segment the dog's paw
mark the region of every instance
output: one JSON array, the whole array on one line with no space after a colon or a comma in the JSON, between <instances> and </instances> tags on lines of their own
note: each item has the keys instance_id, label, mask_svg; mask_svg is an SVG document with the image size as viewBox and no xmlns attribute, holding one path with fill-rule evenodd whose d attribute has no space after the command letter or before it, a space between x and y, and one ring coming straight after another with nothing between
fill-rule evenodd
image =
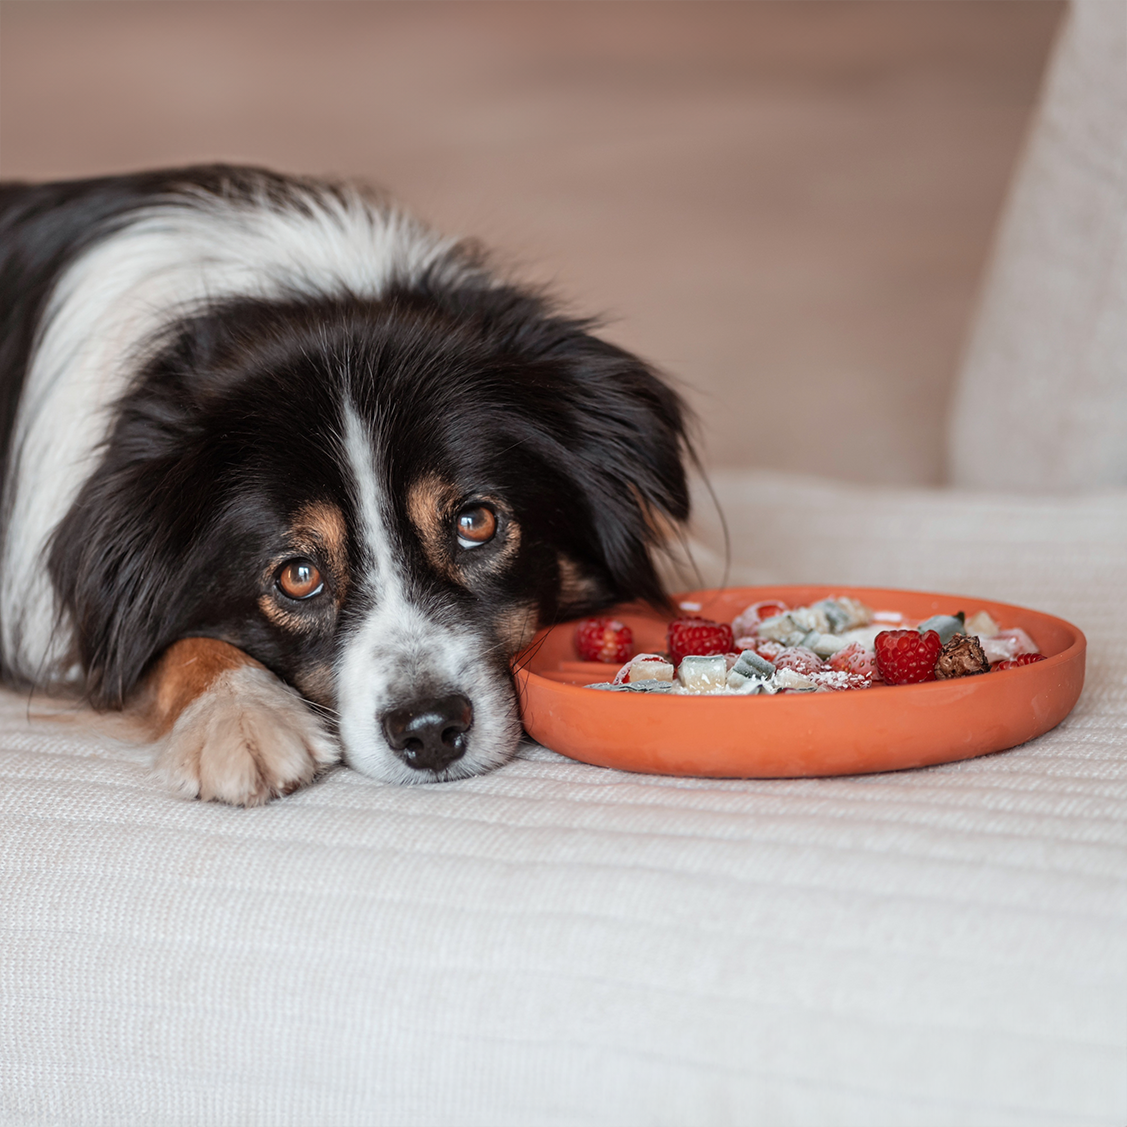
<instances>
[{"instance_id":1,"label":"dog's paw","mask_svg":"<svg viewBox=\"0 0 1127 1127\"><path fill-rule=\"evenodd\" d=\"M319 770L340 758L338 748L315 714L296 692L263 667L253 664L229 670L212 680L207 689L180 713L158 752L156 767L182 796L245 806L258 805L308 784Z\"/></svg>"}]
</instances>

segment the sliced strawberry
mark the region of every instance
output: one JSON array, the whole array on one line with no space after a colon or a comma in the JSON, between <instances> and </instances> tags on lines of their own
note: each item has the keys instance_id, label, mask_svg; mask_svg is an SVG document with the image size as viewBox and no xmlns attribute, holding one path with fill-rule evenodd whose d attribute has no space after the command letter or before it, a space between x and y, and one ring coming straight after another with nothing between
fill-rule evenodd
<instances>
[{"instance_id":1,"label":"sliced strawberry","mask_svg":"<svg viewBox=\"0 0 1127 1127\"><path fill-rule=\"evenodd\" d=\"M843 670L836 670L828 668L823 671L814 673L809 676L819 687L832 691L841 691L863 689L871 687L872 679L868 676Z\"/></svg>"},{"instance_id":2,"label":"sliced strawberry","mask_svg":"<svg viewBox=\"0 0 1127 1127\"><path fill-rule=\"evenodd\" d=\"M876 656L874 651L867 649L859 642L853 642L830 657L827 663L830 669L839 672L845 672L866 677L872 680L879 680L879 674L876 665Z\"/></svg>"},{"instance_id":3,"label":"sliced strawberry","mask_svg":"<svg viewBox=\"0 0 1127 1127\"><path fill-rule=\"evenodd\" d=\"M827 667L825 662L810 650L801 646L783 648L776 657L770 659L777 669L788 669L807 677L814 673L824 671Z\"/></svg>"},{"instance_id":4,"label":"sliced strawberry","mask_svg":"<svg viewBox=\"0 0 1127 1127\"><path fill-rule=\"evenodd\" d=\"M683 657L690 655L704 656L728 653L734 649L734 639L731 626L698 617L684 617L670 622L667 633L668 647L673 664L678 665Z\"/></svg>"},{"instance_id":5,"label":"sliced strawberry","mask_svg":"<svg viewBox=\"0 0 1127 1127\"><path fill-rule=\"evenodd\" d=\"M915 629L900 629L878 633L874 642L877 667L881 677L887 684L893 685L921 683L936 680L934 668L942 648L939 634L932 629L922 635Z\"/></svg>"},{"instance_id":6,"label":"sliced strawberry","mask_svg":"<svg viewBox=\"0 0 1127 1127\"><path fill-rule=\"evenodd\" d=\"M999 671L1021 667L1035 663L1044 659L1044 655L1039 653L1022 653L1009 660L998 662L990 667L991 672Z\"/></svg>"},{"instance_id":7,"label":"sliced strawberry","mask_svg":"<svg viewBox=\"0 0 1127 1127\"><path fill-rule=\"evenodd\" d=\"M785 604L774 600L753 603L743 611L732 622L733 632L738 635L753 636L757 633L758 622L783 613L789 609Z\"/></svg>"},{"instance_id":8,"label":"sliced strawberry","mask_svg":"<svg viewBox=\"0 0 1127 1127\"><path fill-rule=\"evenodd\" d=\"M576 629L576 645L581 660L606 663L622 662L630 658L633 652L633 636L630 628L618 620L606 616L581 620Z\"/></svg>"}]
</instances>

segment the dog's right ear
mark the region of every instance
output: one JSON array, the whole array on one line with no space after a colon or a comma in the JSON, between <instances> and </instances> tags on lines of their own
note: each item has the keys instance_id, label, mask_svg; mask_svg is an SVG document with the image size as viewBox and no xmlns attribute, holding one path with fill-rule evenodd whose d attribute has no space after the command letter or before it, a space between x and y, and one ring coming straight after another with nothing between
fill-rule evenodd
<instances>
[{"instance_id":1,"label":"dog's right ear","mask_svg":"<svg viewBox=\"0 0 1127 1127\"><path fill-rule=\"evenodd\" d=\"M174 505L149 466L105 466L90 479L55 532L49 549L48 566L62 609L73 625L77 656L85 672L88 697L96 707L121 707L152 659L176 637L177 625L184 617L194 584L187 561L193 556L188 542L178 545Z\"/></svg>"},{"instance_id":2,"label":"dog's right ear","mask_svg":"<svg viewBox=\"0 0 1127 1127\"><path fill-rule=\"evenodd\" d=\"M183 351L194 341L177 340L152 363L161 365L160 379L144 379L120 404L118 417L100 465L92 473L49 542L47 564L63 615L69 616L89 698L97 707L120 707L153 659L178 637L184 625L214 580L199 549L200 538L215 521L219 509L215 479L200 448L195 401L183 374L191 357Z\"/></svg>"}]
</instances>

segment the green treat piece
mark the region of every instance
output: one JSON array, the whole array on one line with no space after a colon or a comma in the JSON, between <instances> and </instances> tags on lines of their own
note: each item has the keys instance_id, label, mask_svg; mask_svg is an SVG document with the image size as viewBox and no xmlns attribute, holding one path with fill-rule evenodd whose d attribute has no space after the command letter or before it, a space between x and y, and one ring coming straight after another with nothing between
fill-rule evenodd
<instances>
[{"instance_id":1,"label":"green treat piece","mask_svg":"<svg viewBox=\"0 0 1127 1127\"><path fill-rule=\"evenodd\" d=\"M744 650L731 670L738 673L746 678L768 678L774 675L776 668L772 663L764 659L752 650Z\"/></svg>"},{"instance_id":2,"label":"green treat piece","mask_svg":"<svg viewBox=\"0 0 1127 1127\"><path fill-rule=\"evenodd\" d=\"M941 644L945 645L957 634L965 633L965 615L962 611L955 615L935 615L919 625L918 629L921 635L925 634L930 630L934 630L939 636Z\"/></svg>"},{"instance_id":3,"label":"green treat piece","mask_svg":"<svg viewBox=\"0 0 1127 1127\"><path fill-rule=\"evenodd\" d=\"M821 609L825 615L830 626L830 633L839 634L846 628L850 620L850 614L840 603L832 599L825 599L815 604L815 607Z\"/></svg>"}]
</instances>

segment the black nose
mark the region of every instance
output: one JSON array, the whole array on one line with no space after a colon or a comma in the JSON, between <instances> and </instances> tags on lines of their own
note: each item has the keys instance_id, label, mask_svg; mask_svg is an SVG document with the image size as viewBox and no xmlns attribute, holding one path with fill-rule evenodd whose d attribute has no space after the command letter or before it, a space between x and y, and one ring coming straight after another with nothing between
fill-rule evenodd
<instances>
[{"instance_id":1,"label":"black nose","mask_svg":"<svg viewBox=\"0 0 1127 1127\"><path fill-rule=\"evenodd\" d=\"M464 754L468 742L466 734L472 723L473 712L470 700L461 694L451 694L440 698L417 700L382 715L382 725L390 745L408 766L421 770L441 771Z\"/></svg>"}]
</instances>

